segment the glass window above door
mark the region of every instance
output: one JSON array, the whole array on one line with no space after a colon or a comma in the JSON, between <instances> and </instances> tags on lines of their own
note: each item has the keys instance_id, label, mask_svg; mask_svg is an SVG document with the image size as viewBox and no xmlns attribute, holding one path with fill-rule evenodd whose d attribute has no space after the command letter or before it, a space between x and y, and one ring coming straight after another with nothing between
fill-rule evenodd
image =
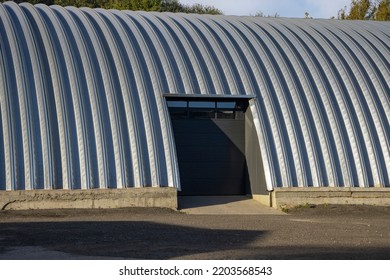
<instances>
[{"instance_id":1,"label":"glass window above door","mask_svg":"<svg viewBox=\"0 0 390 280\"><path fill-rule=\"evenodd\" d=\"M187 118L196 119L242 119L248 103L247 100L220 100L222 101L196 100L193 99L189 100L169 100L168 98L167 103L170 112L171 118L176 119L180 118L181 119Z\"/></svg>"}]
</instances>

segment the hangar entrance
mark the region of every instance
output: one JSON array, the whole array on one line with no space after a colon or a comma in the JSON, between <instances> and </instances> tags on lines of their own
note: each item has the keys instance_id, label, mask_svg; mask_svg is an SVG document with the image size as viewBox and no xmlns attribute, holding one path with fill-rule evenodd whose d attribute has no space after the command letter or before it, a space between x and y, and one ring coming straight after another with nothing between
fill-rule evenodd
<instances>
[{"instance_id":1,"label":"hangar entrance","mask_svg":"<svg viewBox=\"0 0 390 280\"><path fill-rule=\"evenodd\" d=\"M247 193L248 174L245 155L245 112L248 106L248 99L200 99L190 98L186 100L175 98L166 98L171 117L177 152L182 190L178 195L243 195Z\"/></svg>"}]
</instances>

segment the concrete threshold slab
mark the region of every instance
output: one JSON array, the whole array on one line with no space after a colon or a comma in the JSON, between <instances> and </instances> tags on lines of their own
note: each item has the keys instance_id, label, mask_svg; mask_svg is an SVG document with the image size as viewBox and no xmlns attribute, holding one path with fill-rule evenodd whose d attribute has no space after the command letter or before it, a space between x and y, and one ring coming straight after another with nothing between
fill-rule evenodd
<instances>
[{"instance_id":1,"label":"concrete threshold slab","mask_svg":"<svg viewBox=\"0 0 390 280\"><path fill-rule=\"evenodd\" d=\"M264 205L246 196L178 196L179 210L187 214L198 215L287 215L279 210Z\"/></svg>"}]
</instances>

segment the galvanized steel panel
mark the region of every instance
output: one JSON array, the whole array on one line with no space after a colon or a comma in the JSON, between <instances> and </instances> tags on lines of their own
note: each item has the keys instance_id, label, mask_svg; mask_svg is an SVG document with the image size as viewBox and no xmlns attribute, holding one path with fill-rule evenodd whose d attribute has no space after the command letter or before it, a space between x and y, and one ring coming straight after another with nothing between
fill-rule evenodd
<instances>
[{"instance_id":1,"label":"galvanized steel panel","mask_svg":"<svg viewBox=\"0 0 390 280\"><path fill-rule=\"evenodd\" d=\"M0 5L0 190L37 189L117 188L153 186L168 186L180 188L179 172L170 118L163 95L168 93L207 96L224 96L255 95L249 106L257 133L265 171L267 188L299 186L390 186L390 22L321 20L220 16L138 12L23 4L8 2Z\"/></svg>"}]
</instances>

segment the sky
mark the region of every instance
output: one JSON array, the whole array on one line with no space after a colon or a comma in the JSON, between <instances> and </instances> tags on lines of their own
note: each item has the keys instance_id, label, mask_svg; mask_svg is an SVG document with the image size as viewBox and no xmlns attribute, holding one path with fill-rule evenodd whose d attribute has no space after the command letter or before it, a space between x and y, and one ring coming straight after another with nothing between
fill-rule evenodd
<instances>
[{"instance_id":1,"label":"sky","mask_svg":"<svg viewBox=\"0 0 390 280\"><path fill-rule=\"evenodd\" d=\"M305 17L305 12L308 12L311 17L316 18L329 18L333 16L337 17L338 11L346 6L350 7L351 0L179 0L180 3L185 4L189 4L191 5L197 3L205 5L213 6L221 10L226 15L253 15L257 12L261 12L266 15L275 15L276 12L280 17L301 18Z\"/></svg>"}]
</instances>

